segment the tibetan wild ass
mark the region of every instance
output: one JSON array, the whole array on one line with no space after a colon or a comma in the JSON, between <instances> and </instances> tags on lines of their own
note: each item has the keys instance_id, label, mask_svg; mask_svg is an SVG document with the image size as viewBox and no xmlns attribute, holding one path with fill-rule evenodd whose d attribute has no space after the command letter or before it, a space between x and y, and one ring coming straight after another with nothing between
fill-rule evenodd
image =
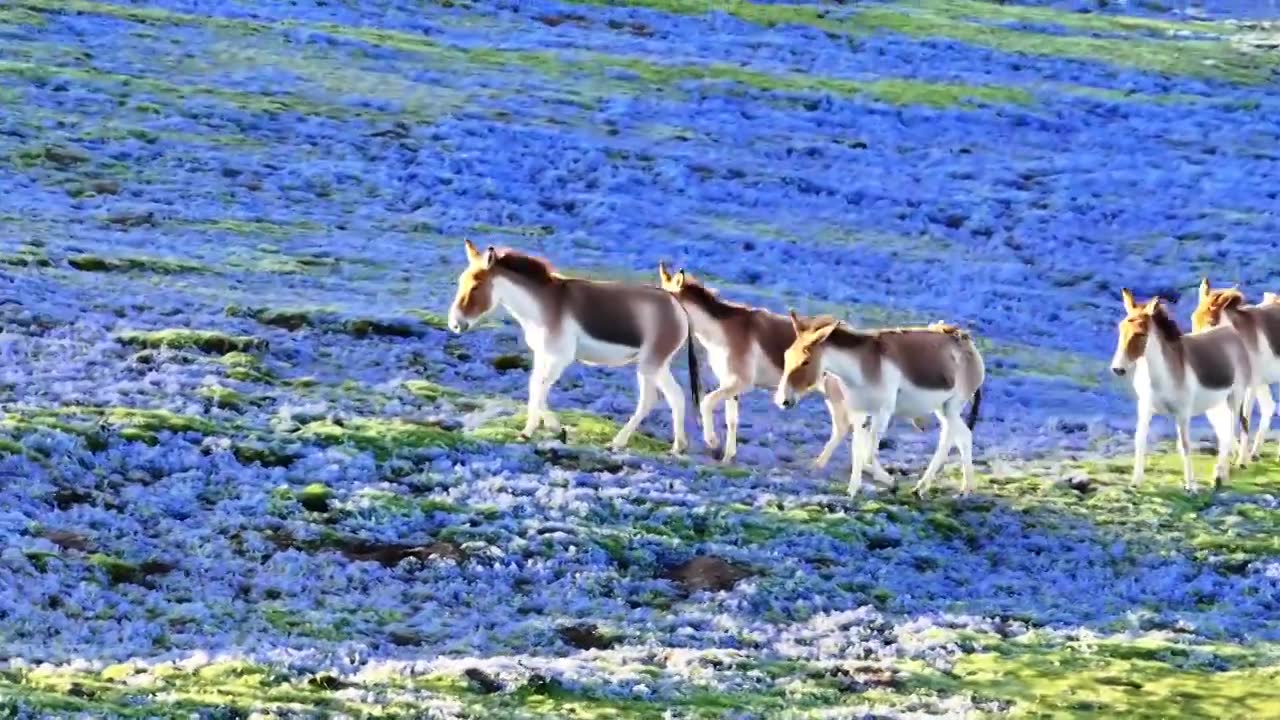
<instances>
[{"instance_id":1,"label":"tibetan wild ass","mask_svg":"<svg viewBox=\"0 0 1280 720\"><path fill-rule=\"evenodd\" d=\"M984 362L968 333L956 327L939 323L923 328L902 328L860 331L847 328L833 318L803 319L790 311L796 338L786 351L783 372L773 399L779 407L790 408L828 373L841 381L847 411L869 416L854 427L852 446L853 458L849 492L855 496L860 488L862 467L878 452L878 441L893 416L916 418L933 413L940 423L940 444L912 492L923 495L954 444L961 456L963 479L962 494L973 490L972 431L978 415L985 372ZM968 416L962 422L961 407L972 400Z\"/></svg>"},{"instance_id":2,"label":"tibetan wild ass","mask_svg":"<svg viewBox=\"0 0 1280 720\"><path fill-rule=\"evenodd\" d=\"M687 449L684 392L671 373L670 362L687 340L690 354L690 378L695 404L698 397L698 379L688 316L673 296L656 287L566 277L554 271L546 261L511 250L497 250L491 246L482 252L466 239L467 268L460 274L456 297L449 311L448 327L459 334L500 304L516 319L533 354L526 422L520 436L527 440L541 424L554 433L561 428L558 420L548 407L549 389L574 360L590 365L619 366L637 363L639 399L633 415L612 440L611 447L616 450L624 448L642 420L649 414L659 391L671 409L674 435L672 452L678 454Z\"/></svg>"},{"instance_id":3,"label":"tibetan wild ass","mask_svg":"<svg viewBox=\"0 0 1280 720\"><path fill-rule=\"evenodd\" d=\"M1280 303L1276 302L1274 294L1268 293L1260 305L1247 305L1243 294L1236 288L1215 290L1211 288L1208 278L1203 278L1199 289L1198 304L1192 316L1193 332L1226 324L1234 328L1244 342L1257 383L1250 390L1251 397L1245 399L1244 412L1248 417L1252 409L1251 399L1257 397L1261 418L1248 454L1249 459L1257 459L1277 408L1277 404L1271 392L1270 384L1280 382Z\"/></svg>"},{"instance_id":4,"label":"tibetan wild ass","mask_svg":"<svg viewBox=\"0 0 1280 720\"><path fill-rule=\"evenodd\" d=\"M1239 461L1244 465L1249 424L1243 412L1247 392L1255 383L1245 344L1234 328L1225 325L1184 335L1156 296L1144 304L1136 303L1132 292L1125 287L1122 292L1126 317L1119 322L1117 346L1110 367L1117 376L1130 376L1137 398L1137 419L1134 444L1135 460L1132 481L1135 486L1143 480L1148 431L1153 413L1168 414L1175 419L1184 473L1184 486L1188 492L1195 490L1191 459L1189 423L1193 415L1204 414L1214 429L1218 444L1218 455L1214 473L1215 487L1227 479L1233 438L1233 428L1238 420L1243 430Z\"/></svg>"},{"instance_id":5,"label":"tibetan wild ass","mask_svg":"<svg viewBox=\"0 0 1280 720\"><path fill-rule=\"evenodd\" d=\"M739 396L755 388L775 388L781 377L785 353L797 336L790 318L780 314L723 300L713 291L684 270L669 274L664 263L659 263L659 276L662 287L676 297L689 315L694 337L707 353L708 361L721 386L703 397L700 409L704 443L711 449L720 447L713 416L718 403L725 402L726 438L722 458L725 463L731 462L737 451ZM862 416L851 417L846 409L839 379L829 376L824 378L818 390L825 398L832 425L830 437L822 451L813 463L816 468L823 468L848 433L852 422L861 422ZM874 457L870 468L877 481L887 483L893 480Z\"/></svg>"}]
</instances>

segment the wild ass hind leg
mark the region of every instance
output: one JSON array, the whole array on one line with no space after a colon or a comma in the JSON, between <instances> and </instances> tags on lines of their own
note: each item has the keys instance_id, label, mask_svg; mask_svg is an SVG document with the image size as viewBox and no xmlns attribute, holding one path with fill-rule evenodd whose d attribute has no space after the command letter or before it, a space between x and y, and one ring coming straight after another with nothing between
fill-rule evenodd
<instances>
[{"instance_id":1,"label":"wild ass hind leg","mask_svg":"<svg viewBox=\"0 0 1280 720\"><path fill-rule=\"evenodd\" d=\"M1213 485L1215 489L1220 488L1228 479L1231 452L1236 435L1234 429L1238 423L1239 415L1238 407L1233 398L1206 411L1205 415L1213 429L1217 440L1217 457L1214 470Z\"/></svg>"},{"instance_id":2,"label":"wild ass hind leg","mask_svg":"<svg viewBox=\"0 0 1280 720\"><path fill-rule=\"evenodd\" d=\"M1228 404L1234 416L1233 423L1239 426L1239 445L1236 463L1239 468L1244 468L1248 465L1250 447L1249 426L1248 418L1251 416L1256 393L1255 388L1249 386L1241 396L1233 393L1229 396ZM1237 434L1233 431L1233 438Z\"/></svg>"},{"instance_id":3,"label":"wild ass hind leg","mask_svg":"<svg viewBox=\"0 0 1280 720\"><path fill-rule=\"evenodd\" d=\"M736 456L740 408L739 393L735 393L726 400L725 407L726 429L726 440L721 462L726 464L731 463Z\"/></svg>"},{"instance_id":4,"label":"wild ass hind leg","mask_svg":"<svg viewBox=\"0 0 1280 720\"><path fill-rule=\"evenodd\" d=\"M840 444L848 433L850 428L850 415L844 404L844 396L837 381L833 378L828 378L824 381L823 392L831 423L831 434L822 451L812 464L815 469L823 469L827 464Z\"/></svg>"},{"instance_id":5,"label":"wild ass hind leg","mask_svg":"<svg viewBox=\"0 0 1280 720\"><path fill-rule=\"evenodd\" d=\"M663 365L656 373L657 386L670 410L672 415L673 437L672 453L678 455L686 451L689 445L685 424L686 407L684 393L681 387L672 374L669 365Z\"/></svg>"},{"instance_id":6,"label":"wild ass hind leg","mask_svg":"<svg viewBox=\"0 0 1280 720\"><path fill-rule=\"evenodd\" d=\"M1137 487L1143 482L1145 475L1145 464L1146 452L1149 434L1149 428L1153 412L1150 402L1140 398L1137 408L1137 418L1134 437L1134 466L1131 479L1131 487Z\"/></svg>"},{"instance_id":7,"label":"wild ass hind leg","mask_svg":"<svg viewBox=\"0 0 1280 720\"><path fill-rule=\"evenodd\" d=\"M954 443L960 455L962 466L962 484L960 492L961 496L969 496L973 492L975 484L975 475L973 463L973 433L964 422L957 412L949 419L954 432Z\"/></svg>"},{"instance_id":8,"label":"wild ass hind leg","mask_svg":"<svg viewBox=\"0 0 1280 720\"><path fill-rule=\"evenodd\" d=\"M871 434L868 440L868 448L870 455L870 468L872 476L877 482L890 488L895 493L897 489L897 481L880 464L878 458L879 443L881 438L887 430L891 417L891 413L883 412L877 416L869 419L871 423Z\"/></svg>"},{"instance_id":9,"label":"wild ass hind leg","mask_svg":"<svg viewBox=\"0 0 1280 720\"><path fill-rule=\"evenodd\" d=\"M622 451L627 445L632 435L642 420L647 416L656 400L657 393L656 380L651 370L642 369L637 371L638 387L638 398L636 408L628 422L622 427L611 441L610 446L614 451Z\"/></svg>"},{"instance_id":10,"label":"wild ass hind leg","mask_svg":"<svg viewBox=\"0 0 1280 720\"><path fill-rule=\"evenodd\" d=\"M923 497L924 492L928 489L934 477L949 453L954 443L954 425L948 415L940 409L934 413L939 422L939 440L936 450L924 472L912 491L917 497Z\"/></svg>"},{"instance_id":11,"label":"wild ass hind leg","mask_svg":"<svg viewBox=\"0 0 1280 720\"><path fill-rule=\"evenodd\" d=\"M848 490L850 497L856 497L861 487L863 470L868 456L867 447L871 433L869 424L864 420L853 424L851 448L852 462L850 480Z\"/></svg>"},{"instance_id":12,"label":"wild ass hind leg","mask_svg":"<svg viewBox=\"0 0 1280 720\"><path fill-rule=\"evenodd\" d=\"M730 381L724 380L718 388L712 391L702 398L699 409L701 420L704 445L713 451L719 448L720 444L714 423L714 412L717 406L732 394Z\"/></svg>"},{"instance_id":13,"label":"wild ass hind leg","mask_svg":"<svg viewBox=\"0 0 1280 720\"><path fill-rule=\"evenodd\" d=\"M1189 428L1190 418L1186 416L1176 417L1178 450L1182 461L1184 478L1184 488L1188 493L1196 492L1190 449L1190 433ZM1226 446L1228 455L1231 447L1229 441Z\"/></svg>"},{"instance_id":14,"label":"wild ass hind leg","mask_svg":"<svg viewBox=\"0 0 1280 720\"><path fill-rule=\"evenodd\" d=\"M1277 404L1272 394L1270 386L1266 384L1259 384L1255 389L1255 395L1259 408L1259 424L1254 436L1250 453L1250 459L1255 460L1260 458L1262 448L1271 425L1272 417L1276 411Z\"/></svg>"}]
</instances>

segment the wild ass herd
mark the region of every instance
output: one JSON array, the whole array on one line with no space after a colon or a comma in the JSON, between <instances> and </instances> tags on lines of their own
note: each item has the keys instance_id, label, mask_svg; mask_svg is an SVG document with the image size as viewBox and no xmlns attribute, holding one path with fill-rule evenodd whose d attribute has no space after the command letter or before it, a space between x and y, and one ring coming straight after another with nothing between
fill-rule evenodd
<instances>
[{"instance_id":1,"label":"wild ass herd","mask_svg":"<svg viewBox=\"0 0 1280 720\"><path fill-rule=\"evenodd\" d=\"M661 394L671 411L674 433L672 453L687 451L684 392L669 367L682 346L687 348L690 384L705 445L729 463L737 452L740 395L755 388L772 389L776 406L789 409L814 389L825 398L833 429L814 466L822 469L852 428L850 495L858 494L864 469L879 483L895 483L876 458L880 439L892 417L906 417L919 428L921 418L932 413L939 422L939 445L912 492L925 492L954 446L960 452L964 495L974 487L972 442L986 369L971 334L950 324L859 330L829 316L803 318L792 309L787 316L726 301L682 269L673 274L659 263L659 286L591 280L561 275L542 259L508 249L480 248L465 240L467 262L447 317L450 330L460 334L499 305L516 320L533 355L526 420L520 438L529 439L540 427L559 433L560 424L547 402L550 388L572 362L610 366L637 365L639 396L634 413L609 444L622 450ZM1125 312L1111 365L1114 374L1131 378L1137 399L1133 484L1143 480L1149 422L1156 412L1175 419L1186 490L1195 491L1190 455L1190 417L1204 413L1219 440L1214 486L1227 480L1236 426L1240 429L1238 466L1257 457L1277 406L1268 384L1280 381L1280 298L1268 292L1260 305L1247 305L1239 289L1213 290L1206 279L1201 284L1191 333L1183 333L1158 296L1139 303L1127 288L1122 291ZM695 341L703 350L720 385L701 399ZM725 405L726 435L722 451L712 416L720 403ZM1263 418L1250 445L1248 417L1256 397Z\"/></svg>"}]
</instances>

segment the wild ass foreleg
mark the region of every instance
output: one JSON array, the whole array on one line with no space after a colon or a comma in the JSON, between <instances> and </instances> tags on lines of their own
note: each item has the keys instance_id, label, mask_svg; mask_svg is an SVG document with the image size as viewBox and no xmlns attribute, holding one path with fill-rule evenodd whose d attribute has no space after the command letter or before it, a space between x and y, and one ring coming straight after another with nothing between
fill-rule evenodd
<instances>
[{"instance_id":1,"label":"wild ass foreleg","mask_svg":"<svg viewBox=\"0 0 1280 720\"><path fill-rule=\"evenodd\" d=\"M921 496L928 489L934 477L945 460L954 442L954 424L946 414L940 410L934 413L939 422L939 442L934 454L920 479L912 491L914 495Z\"/></svg>"},{"instance_id":2,"label":"wild ass foreleg","mask_svg":"<svg viewBox=\"0 0 1280 720\"><path fill-rule=\"evenodd\" d=\"M1143 482L1145 475L1145 461L1150 423L1153 412L1153 408L1148 400L1140 398L1137 407L1137 418L1134 439L1134 467L1130 484L1135 487Z\"/></svg>"},{"instance_id":3,"label":"wild ass foreleg","mask_svg":"<svg viewBox=\"0 0 1280 720\"><path fill-rule=\"evenodd\" d=\"M548 397L550 389L563 373L571 362L571 358L558 356L543 352L535 352L529 384L529 393L526 423L520 435L521 439L528 440L541 424L554 434L560 430L560 424L555 414L551 412L548 403Z\"/></svg>"},{"instance_id":4,"label":"wild ass foreleg","mask_svg":"<svg viewBox=\"0 0 1280 720\"><path fill-rule=\"evenodd\" d=\"M866 422L858 422L853 424L853 428L851 448L852 460L851 473L848 492L851 497L857 496L862 482L862 474L867 457L867 447L871 432Z\"/></svg>"},{"instance_id":5,"label":"wild ass foreleg","mask_svg":"<svg viewBox=\"0 0 1280 720\"><path fill-rule=\"evenodd\" d=\"M732 394L730 381L725 381L715 390L703 397L699 408L701 419L704 445L713 450L720 446L719 439L714 426L714 412L717 406Z\"/></svg>"},{"instance_id":6,"label":"wild ass foreleg","mask_svg":"<svg viewBox=\"0 0 1280 720\"><path fill-rule=\"evenodd\" d=\"M671 411L673 427L673 439L672 454L679 454L685 451L689 446L685 425L685 415L686 409L684 392L672 374L669 366L665 366L657 372L656 380L658 388Z\"/></svg>"},{"instance_id":7,"label":"wild ass foreleg","mask_svg":"<svg viewBox=\"0 0 1280 720\"><path fill-rule=\"evenodd\" d=\"M1185 416L1176 417L1178 450L1182 460L1184 477L1184 489L1188 492L1195 492L1195 485L1190 450L1189 417ZM1230 442L1226 446L1229 455L1230 449Z\"/></svg>"},{"instance_id":8,"label":"wild ass foreleg","mask_svg":"<svg viewBox=\"0 0 1280 720\"><path fill-rule=\"evenodd\" d=\"M726 433L726 439L725 448L721 459L723 463L730 463L736 457L740 407L739 394L735 393L728 398L725 403Z\"/></svg>"},{"instance_id":9,"label":"wild ass foreleg","mask_svg":"<svg viewBox=\"0 0 1280 720\"><path fill-rule=\"evenodd\" d=\"M813 468L822 470L830 460L840 443L849 432L850 424L849 414L844 406L843 399L838 399L828 392L825 398L828 411L830 415L831 427L830 437L820 454L813 462Z\"/></svg>"},{"instance_id":10,"label":"wild ass foreleg","mask_svg":"<svg viewBox=\"0 0 1280 720\"><path fill-rule=\"evenodd\" d=\"M654 377L642 370L638 375L638 382L639 392L637 406L632 416L611 441L611 448L616 451L620 451L625 448L630 438L642 420L647 416L656 400L657 390Z\"/></svg>"},{"instance_id":11,"label":"wild ass foreleg","mask_svg":"<svg viewBox=\"0 0 1280 720\"><path fill-rule=\"evenodd\" d=\"M1205 414L1215 433L1218 445L1217 452L1217 460L1215 464L1213 482L1215 488L1221 487L1226 481L1229 470L1231 449L1236 435L1234 429L1239 421L1239 406L1234 397L1225 403L1209 409Z\"/></svg>"},{"instance_id":12,"label":"wild ass foreleg","mask_svg":"<svg viewBox=\"0 0 1280 720\"><path fill-rule=\"evenodd\" d=\"M1266 384L1260 384L1254 388L1260 415L1259 424L1255 434L1250 452L1250 459L1258 459L1267 434L1269 430L1272 418L1276 410L1276 402L1272 394L1270 386Z\"/></svg>"}]
</instances>

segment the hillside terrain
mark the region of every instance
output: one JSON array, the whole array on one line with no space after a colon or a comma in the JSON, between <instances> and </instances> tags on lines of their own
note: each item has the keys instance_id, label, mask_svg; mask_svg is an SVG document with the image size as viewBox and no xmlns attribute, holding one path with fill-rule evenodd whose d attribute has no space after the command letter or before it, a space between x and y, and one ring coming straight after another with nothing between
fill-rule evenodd
<instances>
[{"instance_id":1,"label":"hillside terrain","mask_svg":"<svg viewBox=\"0 0 1280 720\"><path fill-rule=\"evenodd\" d=\"M1154 2L907 0L825 4L651 0L596 2L440 0L151 1L11 0L0 6L0 574L0 717L877 718L1280 716L1280 478L1276 442L1218 493L1185 494L1164 419L1145 487L1131 489L1132 392L1108 372L1124 286L1167 299L1186 328L1200 276L1259 296L1280 289L1270 258L1280 242L1280 35L1259 3L1212 3L1190 20ZM543 255L568 274L656 283L658 261L685 268L731 300L879 326L947 320L979 337L989 372L976 436L977 493L960 500L956 458L925 499L881 489L847 498L848 446L821 472L809 467L828 435L826 408L812 396L784 417L763 391L744 396L738 462L715 463L690 420L693 452L672 458L670 416L659 404L624 454L603 449L635 405L635 372L573 366L550 394L568 435L519 442L530 356L513 322L498 315L460 337L443 323L465 260L462 238ZM906 483L920 474L938 438L895 421L880 457ZM1207 487L1213 436L1197 418L1197 473Z\"/></svg>"}]
</instances>

